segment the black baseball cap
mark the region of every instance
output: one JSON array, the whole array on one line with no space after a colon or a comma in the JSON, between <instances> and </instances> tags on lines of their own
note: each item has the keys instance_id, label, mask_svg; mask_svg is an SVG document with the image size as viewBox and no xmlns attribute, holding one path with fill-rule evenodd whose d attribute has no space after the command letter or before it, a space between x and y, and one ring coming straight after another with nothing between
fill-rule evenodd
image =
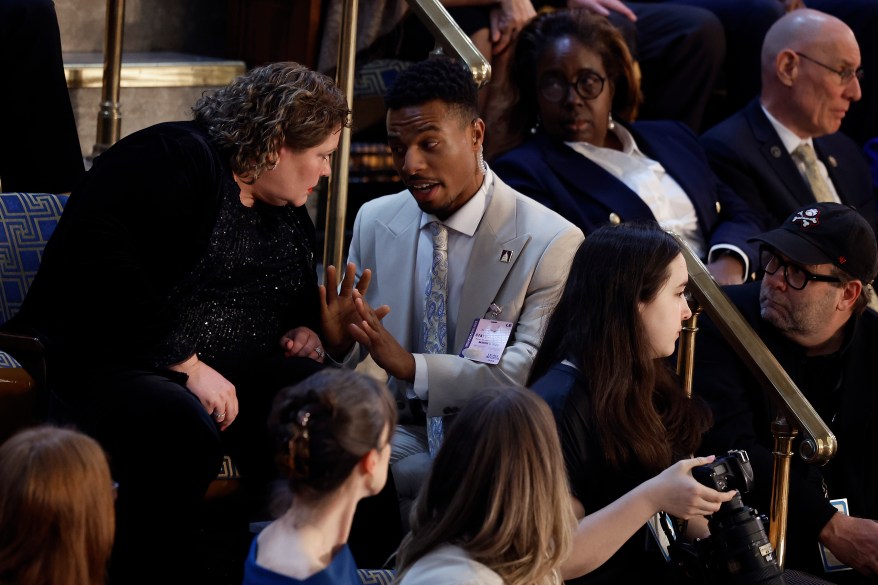
<instances>
[{"instance_id":1,"label":"black baseball cap","mask_svg":"<svg viewBox=\"0 0 878 585\"><path fill-rule=\"evenodd\" d=\"M874 231L867 221L852 207L838 203L820 202L801 207L788 217L778 228L749 239L765 243L798 264L811 265L831 263L852 277L868 284L872 282L878 273L878 248Z\"/></svg>"}]
</instances>

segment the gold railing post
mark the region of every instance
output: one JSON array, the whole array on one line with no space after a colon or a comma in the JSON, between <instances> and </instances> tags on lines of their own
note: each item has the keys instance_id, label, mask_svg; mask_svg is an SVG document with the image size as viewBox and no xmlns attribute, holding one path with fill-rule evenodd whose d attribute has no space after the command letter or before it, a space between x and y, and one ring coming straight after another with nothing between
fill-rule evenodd
<instances>
[{"instance_id":1,"label":"gold railing post","mask_svg":"<svg viewBox=\"0 0 878 585\"><path fill-rule=\"evenodd\" d=\"M332 162L332 170L327 189L326 217L323 261L325 270L328 265L335 265L343 274L345 224L348 198L348 185L350 156L351 128L342 128L337 152ZM353 110L353 93L356 50L356 39L358 0L345 0L339 44L336 84L344 93L347 98L349 108Z\"/></svg>"},{"instance_id":2,"label":"gold railing post","mask_svg":"<svg viewBox=\"0 0 878 585\"><path fill-rule=\"evenodd\" d=\"M698 318L702 311L700 305L695 302L689 302L692 313L692 316L683 322L680 338L678 350L677 373L680 377L682 381L684 390L687 396L691 397L692 393L692 384L694 372L694 362L696 335L698 330L697 323Z\"/></svg>"},{"instance_id":3,"label":"gold railing post","mask_svg":"<svg viewBox=\"0 0 878 585\"><path fill-rule=\"evenodd\" d=\"M91 156L97 156L119 140L121 132L121 115L119 103L125 4L125 0L107 0L107 7L105 24L103 80L100 107L97 120L96 142Z\"/></svg>"},{"instance_id":4,"label":"gold railing post","mask_svg":"<svg viewBox=\"0 0 878 585\"><path fill-rule=\"evenodd\" d=\"M785 559L788 510L789 477L793 442L798 433L797 429L787 421L786 417L781 414L772 422L771 429L774 438L772 490L769 515L769 540L775 551L778 564L783 569Z\"/></svg>"}]
</instances>

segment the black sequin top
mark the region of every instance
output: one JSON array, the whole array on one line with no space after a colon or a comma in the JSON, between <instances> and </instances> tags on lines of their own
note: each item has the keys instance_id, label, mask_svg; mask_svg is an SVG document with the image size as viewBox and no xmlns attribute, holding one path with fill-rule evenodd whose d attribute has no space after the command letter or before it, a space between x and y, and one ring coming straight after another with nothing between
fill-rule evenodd
<instances>
[{"instance_id":1,"label":"black sequin top","mask_svg":"<svg viewBox=\"0 0 878 585\"><path fill-rule=\"evenodd\" d=\"M178 306L179 326L168 339L168 356L176 356L193 349L201 360L221 371L237 370L272 351L279 351L279 339L289 328L304 323L296 316L300 309L311 306L316 288L314 255L303 211L290 206L278 207L256 201L252 208L241 203L237 187L232 183L225 190L218 217L205 254L190 275L171 295L171 303Z\"/></svg>"},{"instance_id":2,"label":"black sequin top","mask_svg":"<svg viewBox=\"0 0 878 585\"><path fill-rule=\"evenodd\" d=\"M257 202L252 208L243 206L227 157L216 149L204 130L191 121L159 124L127 136L100 156L72 196L45 251L40 269L14 326L19 330L38 333L46 342L54 363L74 382L83 377L84 368L98 373L119 368L163 369L196 353L225 377L260 359L280 355L279 336L295 327L306 326L320 334L319 305L314 257L315 231L305 207L277 207Z\"/></svg>"}]
</instances>

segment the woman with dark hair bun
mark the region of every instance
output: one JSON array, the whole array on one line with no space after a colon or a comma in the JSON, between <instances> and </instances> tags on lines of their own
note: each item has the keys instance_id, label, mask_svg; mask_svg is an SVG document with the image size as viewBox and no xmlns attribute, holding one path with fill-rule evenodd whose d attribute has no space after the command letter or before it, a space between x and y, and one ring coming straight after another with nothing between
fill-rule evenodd
<instances>
[{"instance_id":1,"label":"woman with dark hair bun","mask_svg":"<svg viewBox=\"0 0 878 585\"><path fill-rule=\"evenodd\" d=\"M550 319L530 376L530 386L547 401L556 418L578 525L571 554L562 567L562 576L574 583L667 583L674 578L646 527L647 521L661 510L688 522L687 538L708 536L706 515L714 512L735 493L721 493L700 484L690 474L691 467L711 462L712 458L689 458L711 421L710 412L703 400L688 398L664 359L673 354L682 323L691 313L684 295L688 280L686 265L677 242L653 222L635 222L599 228L587 238L575 255L564 291Z\"/></svg>"},{"instance_id":2,"label":"woman with dark hair bun","mask_svg":"<svg viewBox=\"0 0 878 585\"><path fill-rule=\"evenodd\" d=\"M278 442L278 460L287 473L292 500L282 517L265 528L253 542L245 567L244 585L324 584L359 585L355 563L346 543L357 504L361 498L378 494L387 480L391 440L397 415L395 402L386 386L367 376L350 371L333 369L320 372L293 387L284 389L277 395L269 423Z\"/></svg>"}]
</instances>

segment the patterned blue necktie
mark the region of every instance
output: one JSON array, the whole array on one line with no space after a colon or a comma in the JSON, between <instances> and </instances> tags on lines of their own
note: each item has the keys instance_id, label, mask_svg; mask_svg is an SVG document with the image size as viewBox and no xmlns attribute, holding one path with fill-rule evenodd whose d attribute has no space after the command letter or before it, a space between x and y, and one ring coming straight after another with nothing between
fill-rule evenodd
<instances>
[{"instance_id":1,"label":"patterned blue necktie","mask_svg":"<svg viewBox=\"0 0 878 585\"><path fill-rule=\"evenodd\" d=\"M423 327L423 339L424 353L431 354L447 354L447 290L448 268L448 252L447 248L448 238L447 228L439 222L431 222L430 227L433 237L433 247L432 262L429 281L426 288ZM442 417L427 417L427 428L428 446L431 457L435 456L443 438L443 432Z\"/></svg>"}]
</instances>

